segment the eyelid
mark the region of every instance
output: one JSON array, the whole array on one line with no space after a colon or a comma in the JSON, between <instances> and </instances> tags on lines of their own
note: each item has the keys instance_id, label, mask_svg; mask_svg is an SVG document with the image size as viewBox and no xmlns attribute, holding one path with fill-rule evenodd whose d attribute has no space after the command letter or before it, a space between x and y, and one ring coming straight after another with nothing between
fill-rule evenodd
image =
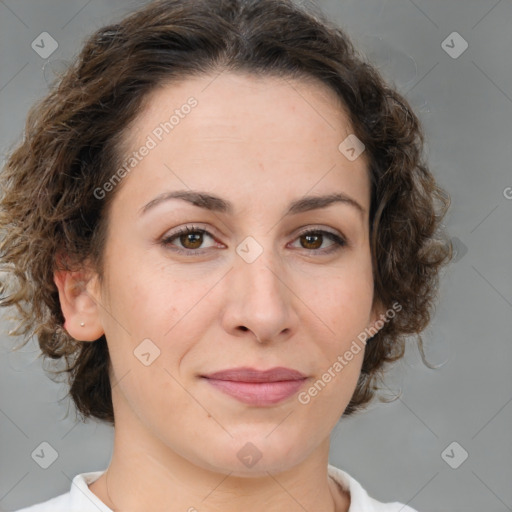
<instances>
[{"instance_id":1,"label":"eyelid","mask_svg":"<svg viewBox=\"0 0 512 512\"><path fill-rule=\"evenodd\" d=\"M348 239L342 232L319 225L306 225L288 236L293 236L293 240L286 245L292 244L302 236L312 233L319 233L324 237L330 234L330 239L333 243L328 248L320 249L310 249L298 248L312 255L325 255L343 248L349 246ZM164 234L157 242L167 247L171 246L170 240L177 238L181 235L193 232L198 232L211 238L217 244L224 244L218 241L213 229L209 226L203 225L200 223L194 223L181 226ZM186 249L174 246L171 250L177 253L185 254L191 256L206 253L211 247L196 249Z\"/></svg>"},{"instance_id":2,"label":"eyelid","mask_svg":"<svg viewBox=\"0 0 512 512\"><path fill-rule=\"evenodd\" d=\"M185 224L167 232L159 239L160 243L172 239L176 238L183 234L187 234L189 232L199 232L204 234L208 236L218 243L217 236L212 228L208 227L199 223L193 223L189 224ZM195 250L188 250L186 252L191 252ZM196 251L200 251L204 249L199 249Z\"/></svg>"},{"instance_id":3,"label":"eyelid","mask_svg":"<svg viewBox=\"0 0 512 512\"><path fill-rule=\"evenodd\" d=\"M312 250L302 249L313 256L315 255L325 255L336 252L341 249L348 247L350 245L346 236L341 231L335 230L321 226L310 225L299 231L294 237L291 243L292 243L302 236L313 233L320 233L322 236L330 238L333 243L329 248L316 250Z\"/></svg>"},{"instance_id":4,"label":"eyelid","mask_svg":"<svg viewBox=\"0 0 512 512\"><path fill-rule=\"evenodd\" d=\"M330 228L320 225L308 225L303 228L299 228L299 230L295 236L300 236L305 233L312 232L326 232L340 237L344 239L346 238L342 233L336 230L332 230L332 228Z\"/></svg>"}]
</instances>

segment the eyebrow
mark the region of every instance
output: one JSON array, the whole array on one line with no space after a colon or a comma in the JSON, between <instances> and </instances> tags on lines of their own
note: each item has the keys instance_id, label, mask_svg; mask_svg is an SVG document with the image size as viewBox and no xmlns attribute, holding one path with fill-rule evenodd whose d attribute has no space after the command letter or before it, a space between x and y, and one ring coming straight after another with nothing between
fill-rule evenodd
<instances>
[{"instance_id":1,"label":"eyebrow","mask_svg":"<svg viewBox=\"0 0 512 512\"><path fill-rule=\"evenodd\" d=\"M232 203L214 195L204 192L188 190L169 191L160 194L150 201L140 209L140 216L149 210L166 201L174 199L179 199L201 208L212 211L232 215L234 211ZM284 216L294 215L316 209L325 208L336 203L341 203L354 207L363 217L366 211L357 201L344 193L339 192L326 195L316 196L307 196L291 202Z\"/></svg>"}]
</instances>

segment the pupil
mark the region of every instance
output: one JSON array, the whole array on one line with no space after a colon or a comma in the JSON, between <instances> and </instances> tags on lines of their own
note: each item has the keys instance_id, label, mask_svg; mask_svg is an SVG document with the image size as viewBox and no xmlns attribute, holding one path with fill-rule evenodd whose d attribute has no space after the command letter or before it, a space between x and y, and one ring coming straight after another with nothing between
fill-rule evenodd
<instances>
[{"instance_id":1,"label":"pupil","mask_svg":"<svg viewBox=\"0 0 512 512\"><path fill-rule=\"evenodd\" d=\"M194 246L188 248L197 248L201 245L202 241L202 234L198 233L188 233L184 235L183 236L181 242L187 248L188 244L192 244ZM185 242L184 243L183 237L185 238Z\"/></svg>"},{"instance_id":2,"label":"pupil","mask_svg":"<svg viewBox=\"0 0 512 512\"><path fill-rule=\"evenodd\" d=\"M319 244L318 241L320 240L321 236L317 235L313 235L309 234L311 235L305 235L304 238L306 238L308 240L307 244L313 243L315 249L321 246L321 241ZM316 242L317 243L309 241L313 238L316 238Z\"/></svg>"}]
</instances>

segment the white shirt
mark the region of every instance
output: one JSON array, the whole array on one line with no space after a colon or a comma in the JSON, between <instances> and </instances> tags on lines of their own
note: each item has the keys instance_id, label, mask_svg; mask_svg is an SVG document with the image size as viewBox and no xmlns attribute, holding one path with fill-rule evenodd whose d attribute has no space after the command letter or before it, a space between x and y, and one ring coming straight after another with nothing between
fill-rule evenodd
<instances>
[{"instance_id":1,"label":"white shirt","mask_svg":"<svg viewBox=\"0 0 512 512\"><path fill-rule=\"evenodd\" d=\"M87 487L103 474L105 470L76 475L72 482L70 491L66 493L41 503L21 509L14 512L113 512ZM413 509L399 502L383 503L371 498L358 482L347 473L329 464L328 473L342 488L350 493L351 501L349 512L418 512Z\"/></svg>"}]
</instances>

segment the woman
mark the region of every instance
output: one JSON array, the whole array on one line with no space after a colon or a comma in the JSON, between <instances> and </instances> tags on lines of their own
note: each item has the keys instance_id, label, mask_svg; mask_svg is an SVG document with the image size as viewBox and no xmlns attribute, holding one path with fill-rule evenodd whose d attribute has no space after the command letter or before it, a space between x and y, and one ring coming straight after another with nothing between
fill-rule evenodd
<instances>
[{"instance_id":1,"label":"woman","mask_svg":"<svg viewBox=\"0 0 512 512\"><path fill-rule=\"evenodd\" d=\"M351 475L328 464L330 433L340 418L360 410L373 398L377 381L387 364L403 356L406 336L420 333L429 322L441 266L450 259L450 245L438 238L449 200L422 160L423 134L406 100L384 82L377 72L358 56L344 33L321 17L284 0L163 0L150 4L117 24L102 28L89 39L75 63L29 116L24 140L10 156L2 173L2 268L11 278L3 284L2 306L17 306L20 323L13 335L36 334L44 355L68 362L70 394L81 416L98 418L115 426L113 455L108 470L76 475L70 492L23 511L116 510L215 511L413 511L399 502L384 504L371 497Z\"/></svg>"}]
</instances>

